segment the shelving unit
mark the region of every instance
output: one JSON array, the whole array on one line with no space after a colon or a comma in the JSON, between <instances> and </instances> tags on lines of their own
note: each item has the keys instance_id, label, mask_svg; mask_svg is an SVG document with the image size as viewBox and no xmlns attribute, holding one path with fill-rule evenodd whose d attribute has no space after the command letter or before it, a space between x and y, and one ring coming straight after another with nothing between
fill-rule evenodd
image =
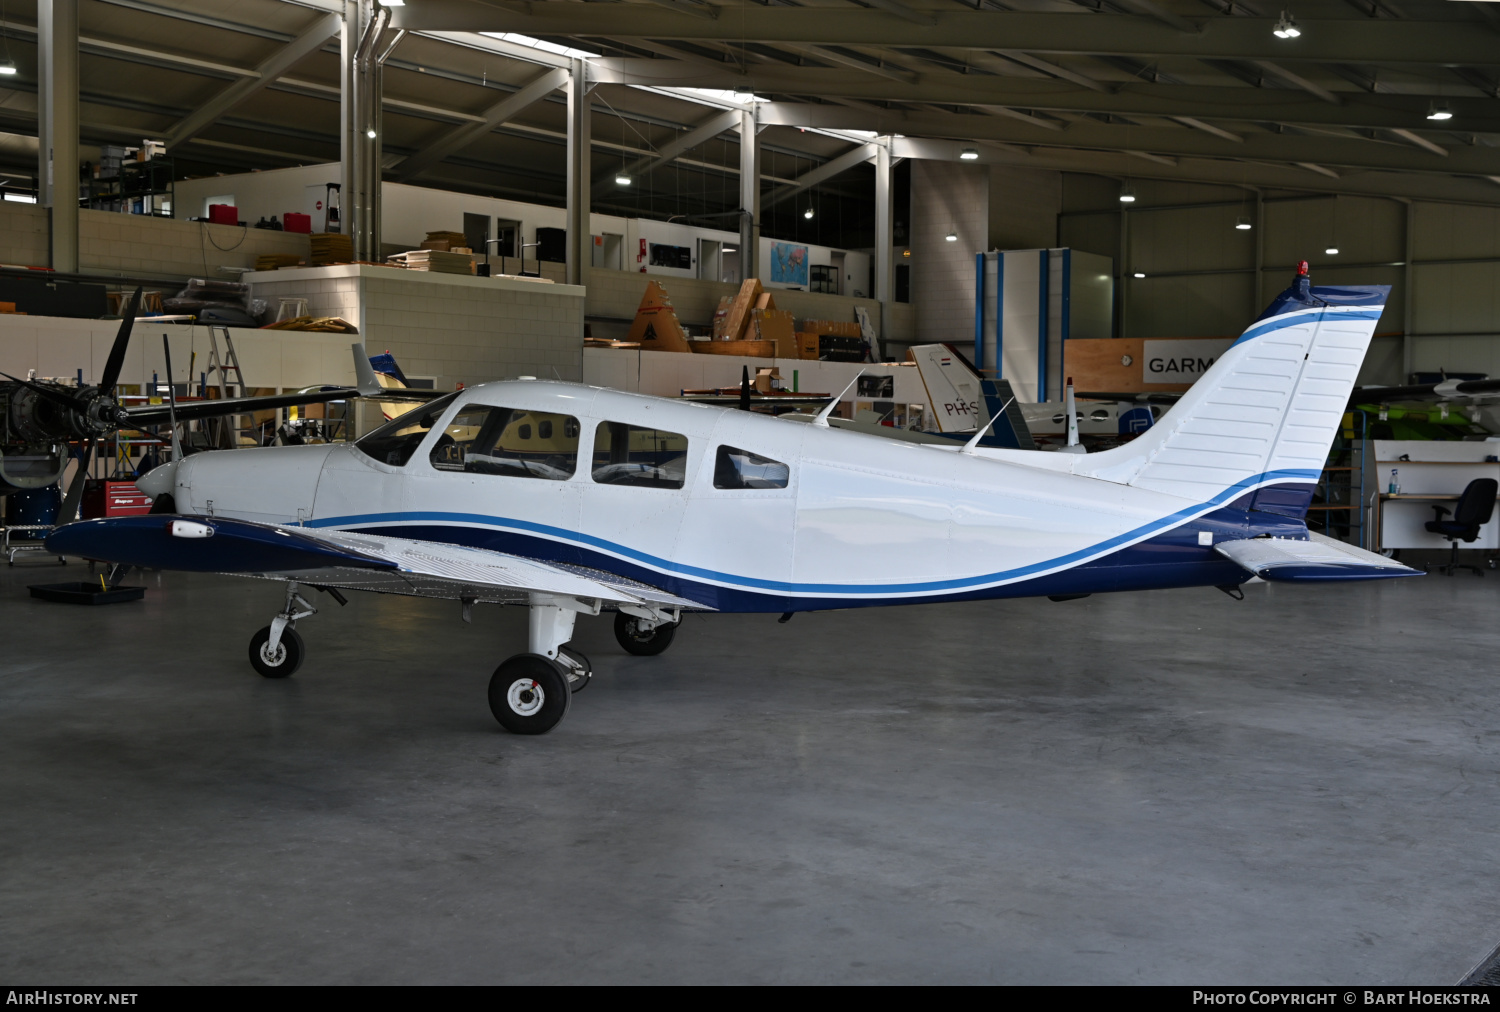
<instances>
[{"instance_id":1,"label":"shelving unit","mask_svg":"<svg viewBox=\"0 0 1500 1012\"><path fill-rule=\"evenodd\" d=\"M145 214L171 218L173 194L174 164L171 158L159 157L143 162L125 160L108 175L87 180L86 206L91 209L125 213Z\"/></svg>"},{"instance_id":2,"label":"shelving unit","mask_svg":"<svg viewBox=\"0 0 1500 1012\"><path fill-rule=\"evenodd\" d=\"M1366 547L1365 512L1363 506L1365 499L1365 483L1364 451L1368 420L1362 411L1354 411L1352 428L1341 427L1335 438L1327 463L1319 478L1313 504L1309 506L1307 520L1310 529L1360 547Z\"/></svg>"}]
</instances>

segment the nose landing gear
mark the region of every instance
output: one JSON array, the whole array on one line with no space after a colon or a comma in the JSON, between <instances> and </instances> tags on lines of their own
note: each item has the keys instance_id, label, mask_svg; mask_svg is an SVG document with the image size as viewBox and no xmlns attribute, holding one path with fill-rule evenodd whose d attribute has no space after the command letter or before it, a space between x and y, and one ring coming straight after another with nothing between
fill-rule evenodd
<instances>
[{"instance_id":1,"label":"nose landing gear","mask_svg":"<svg viewBox=\"0 0 1500 1012\"><path fill-rule=\"evenodd\" d=\"M277 679L289 677L300 667L305 655L304 642L294 627L297 620L315 615L318 611L301 596L297 584L288 582L286 603L283 611L274 618L269 626L260 630L252 636L249 646L249 659L256 671L264 677Z\"/></svg>"}]
</instances>

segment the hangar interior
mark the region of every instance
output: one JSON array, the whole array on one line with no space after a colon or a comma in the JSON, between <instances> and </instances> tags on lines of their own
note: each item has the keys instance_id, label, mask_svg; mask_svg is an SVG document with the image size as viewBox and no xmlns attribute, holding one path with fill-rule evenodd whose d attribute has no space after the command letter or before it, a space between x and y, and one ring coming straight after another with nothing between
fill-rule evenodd
<instances>
[{"instance_id":1,"label":"hangar interior","mask_svg":"<svg viewBox=\"0 0 1500 1012\"><path fill-rule=\"evenodd\" d=\"M1491 864L1498 713L1482 677L1495 650L1500 339L1500 5L1448 0L823 0L4 0L0 14L0 641L1 871L0 971L42 983L1205 983L1450 984L1500 981ZM927 445L1008 463L1049 453L1020 497L1055 511L995 543L1062 552L1076 511L1116 499L1052 478L1132 485L1109 461L1147 470L1213 443L1232 459L1269 420L1231 414L1260 394L1245 365L1221 415L1191 415L1262 324L1315 299L1369 322L1356 350L1326 358L1344 385L1288 387L1287 426L1331 418L1289 507L1262 497L1273 467L1197 505L1273 517L1271 532L1423 579L1301 584L1213 547L1227 528L1196 530L1202 573L1017 592L858 597L901 582L907 555L934 586L967 566L959 477L938 540L872 483L927 472L858 447ZM391 567L372 517L479 517L467 491L425 508L386 449L398 435L459 445L457 471L554 479L558 492L520 534L435 548L451 581L487 546L507 551L511 596L434 590L345 595L284 568L173 567L60 548L90 524L167 523L165 536L225 544L265 527L344 530L340 566ZM722 485L723 458L683 501L746 491L701 530L629 495L588 500L610 466L651 488L684 488L667 422L692 406L813 433L782 461L730 446L741 485ZM728 579L671 552L686 543L752 561L802 549L810 524L843 550L834 596L732 607ZM459 422L469 387L522 379L560 397L656 406L656 429L516 401L505 432L535 443L508 463L486 421ZM507 736L489 666L520 644L560 674L566 724ZM378 482L248 470L225 487L266 502L304 482L320 505L235 507L211 482L274 447L379 460ZM855 448L814 517L749 493L810 486L825 433ZM596 547L625 560L601 583ZM684 589L707 572L715 604ZM537 542L593 545L546 557Z\"/></svg>"}]
</instances>

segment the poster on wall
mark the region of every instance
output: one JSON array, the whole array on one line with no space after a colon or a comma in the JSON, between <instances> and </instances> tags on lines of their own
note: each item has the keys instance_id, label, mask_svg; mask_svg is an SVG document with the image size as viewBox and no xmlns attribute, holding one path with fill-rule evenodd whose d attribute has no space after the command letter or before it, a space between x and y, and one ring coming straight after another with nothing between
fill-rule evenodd
<instances>
[{"instance_id":1,"label":"poster on wall","mask_svg":"<svg viewBox=\"0 0 1500 1012\"><path fill-rule=\"evenodd\" d=\"M777 242L772 242L771 247L771 256L770 279L773 283L784 283L804 286L808 285L808 251L806 246Z\"/></svg>"}]
</instances>

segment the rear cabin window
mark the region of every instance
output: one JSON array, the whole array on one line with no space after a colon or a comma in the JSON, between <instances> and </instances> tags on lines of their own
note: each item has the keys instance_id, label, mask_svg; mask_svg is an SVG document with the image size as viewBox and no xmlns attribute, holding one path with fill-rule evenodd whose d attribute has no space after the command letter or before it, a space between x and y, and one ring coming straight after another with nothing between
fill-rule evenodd
<instances>
[{"instance_id":1,"label":"rear cabin window","mask_svg":"<svg viewBox=\"0 0 1500 1012\"><path fill-rule=\"evenodd\" d=\"M394 466L404 466L442 414L458 394L453 393L413 409L382 425L359 439L355 444L358 449L375 460Z\"/></svg>"},{"instance_id":2,"label":"rear cabin window","mask_svg":"<svg viewBox=\"0 0 1500 1012\"><path fill-rule=\"evenodd\" d=\"M669 489L681 489L684 485L688 441L685 436L671 432L613 422L601 422L596 429L593 456L592 478L595 483Z\"/></svg>"},{"instance_id":3,"label":"rear cabin window","mask_svg":"<svg viewBox=\"0 0 1500 1012\"><path fill-rule=\"evenodd\" d=\"M714 475L714 487L718 489L734 490L745 489L782 489L788 486L790 472L788 465L745 450L721 444L717 451Z\"/></svg>"},{"instance_id":4,"label":"rear cabin window","mask_svg":"<svg viewBox=\"0 0 1500 1012\"><path fill-rule=\"evenodd\" d=\"M573 416L499 407L471 405L461 410L449 423L431 453L431 463L439 470L479 474L561 480L570 478L576 469L580 429L579 422Z\"/></svg>"}]
</instances>

